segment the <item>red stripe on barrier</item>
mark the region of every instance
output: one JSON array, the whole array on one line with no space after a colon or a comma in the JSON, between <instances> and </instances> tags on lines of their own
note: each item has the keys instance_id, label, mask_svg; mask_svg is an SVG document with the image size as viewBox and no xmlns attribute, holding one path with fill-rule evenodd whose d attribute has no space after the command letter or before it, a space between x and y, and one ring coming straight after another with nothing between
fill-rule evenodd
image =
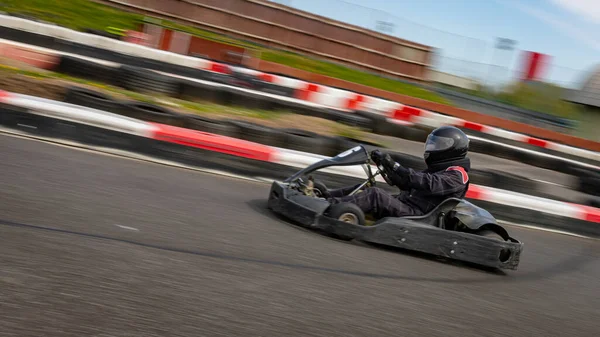
<instances>
[{"instance_id":1,"label":"red stripe on barrier","mask_svg":"<svg viewBox=\"0 0 600 337\"><path fill-rule=\"evenodd\" d=\"M579 206L583 208L584 212L584 220L589 222L600 223L600 209L598 208L591 207L587 206Z\"/></svg>"},{"instance_id":2,"label":"red stripe on barrier","mask_svg":"<svg viewBox=\"0 0 600 337\"><path fill-rule=\"evenodd\" d=\"M152 135L152 139L198 148L261 161L270 161L276 150L272 147L238 139L189 129L154 123L149 123L157 128Z\"/></svg>"},{"instance_id":3,"label":"red stripe on barrier","mask_svg":"<svg viewBox=\"0 0 600 337\"><path fill-rule=\"evenodd\" d=\"M214 72L226 74L231 74L232 72L229 66L223 64L212 62L211 63L209 70Z\"/></svg>"},{"instance_id":4,"label":"red stripe on barrier","mask_svg":"<svg viewBox=\"0 0 600 337\"><path fill-rule=\"evenodd\" d=\"M531 145L532 145L545 148L546 147L547 147L548 142L544 140L530 137L527 138L527 143Z\"/></svg>"},{"instance_id":5,"label":"red stripe on barrier","mask_svg":"<svg viewBox=\"0 0 600 337\"><path fill-rule=\"evenodd\" d=\"M422 114L422 110L420 109L409 106L403 106L402 110L406 113L416 116L421 116Z\"/></svg>"},{"instance_id":6,"label":"red stripe on barrier","mask_svg":"<svg viewBox=\"0 0 600 337\"><path fill-rule=\"evenodd\" d=\"M275 78L274 75L263 73L262 73L258 76L260 80L266 82L273 83Z\"/></svg>"},{"instance_id":7,"label":"red stripe on barrier","mask_svg":"<svg viewBox=\"0 0 600 337\"><path fill-rule=\"evenodd\" d=\"M319 92L320 90L320 86L312 83L307 83L305 87L296 91L296 98L303 100L310 101L312 92Z\"/></svg>"},{"instance_id":8,"label":"red stripe on barrier","mask_svg":"<svg viewBox=\"0 0 600 337\"><path fill-rule=\"evenodd\" d=\"M10 97L10 93L6 91L2 90L0 90L0 101L4 101L6 98Z\"/></svg>"},{"instance_id":9,"label":"red stripe on barrier","mask_svg":"<svg viewBox=\"0 0 600 337\"><path fill-rule=\"evenodd\" d=\"M476 123L467 121L463 121L463 125L461 125L465 128L477 131L482 132L485 130L486 126Z\"/></svg>"},{"instance_id":10,"label":"red stripe on barrier","mask_svg":"<svg viewBox=\"0 0 600 337\"><path fill-rule=\"evenodd\" d=\"M365 97L362 95L355 94L353 98L348 99L348 101L346 105L346 108L349 110L360 110L360 108L362 104L365 100Z\"/></svg>"},{"instance_id":11,"label":"red stripe on barrier","mask_svg":"<svg viewBox=\"0 0 600 337\"><path fill-rule=\"evenodd\" d=\"M465 198L479 200L484 200L485 196L485 191L480 187L476 185L470 185L465 197Z\"/></svg>"},{"instance_id":12,"label":"red stripe on barrier","mask_svg":"<svg viewBox=\"0 0 600 337\"><path fill-rule=\"evenodd\" d=\"M312 83L309 83L306 90L310 92L319 92L320 90L320 86Z\"/></svg>"},{"instance_id":13,"label":"red stripe on barrier","mask_svg":"<svg viewBox=\"0 0 600 337\"><path fill-rule=\"evenodd\" d=\"M412 107L408 106L404 106L400 109L396 109L393 114L393 118L399 120L410 121L412 116L420 116L421 114L421 109L419 109Z\"/></svg>"}]
</instances>

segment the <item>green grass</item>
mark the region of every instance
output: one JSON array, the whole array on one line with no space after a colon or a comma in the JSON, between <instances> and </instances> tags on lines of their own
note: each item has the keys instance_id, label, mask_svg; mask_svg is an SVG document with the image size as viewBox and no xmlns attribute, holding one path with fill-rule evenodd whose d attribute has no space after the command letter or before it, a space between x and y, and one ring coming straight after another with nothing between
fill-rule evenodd
<instances>
[{"instance_id":1,"label":"green grass","mask_svg":"<svg viewBox=\"0 0 600 337\"><path fill-rule=\"evenodd\" d=\"M567 102L561 99L563 89L555 85L548 83L538 83L534 85L527 84L520 82L516 82L505 87L500 92L496 92L484 87L480 87L475 90L471 90L452 87L451 90L460 92L485 99L498 102L517 107L534 111L548 114L567 119L578 120L580 117L580 111L576 104ZM447 86L442 86L448 88Z\"/></svg>"},{"instance_id":2,"label":"green grass","mask_svg":"<svg viewBox=\"0 0 600 337\"><path fill-rule=\"evenodd\" d=\"M55 23L62 26L76 30L83 30L87 28L103 30L107 27L116 27L124 29L135 29L137 24L143 17L142 15L130 13L86 0L0 0L0 10L7 12L24 14L32 16L45 21Z\"/></svg>"},{"instance_id":3,"label":"green grass","mask_svg":"<svg viewBox=\"0 0 600 337\"><path fill-rule=\"evenodd\" d=\"M261 59L272 62L288 65L293 67L299 69L340 79L347 81L364 85L392 92L435 102L445 104L450 104L447 100L432 92L417 86L397 81L372 74L363 72L339 65L321 61L298 55L293 53L272 51L273 50L267 50L262 52Z\"/></svg>"},{"instance_id":4,"label":"green grass","mask_svg":"<svg viewBox=\"0 0 600 337\"><path fill-rule=\"evenodd\" d=\"M247 41L242 41L194 27L179 24L165 20L160 19L163 26L187 32L203 38L254 49L258 51L261 59L312 72L401 94L444 104L451 105L449 101L434 93L413 85L408 84L332 63L309 58L298 54L267 49ZM121 29L135 29L145 16L114 8L87 0L0 0L0 10L7 12L25 14L69 28L81 31L87 28L101 30L106 30L110 27Z\"/></svg>"},{"instance_id":5,"label":"green grass","mask_svg":"<svg viewBox=\"0 0 600 337\"><path fill-rule=\"evenodd\" d=\"M265 110L223 105L207 101L199 102L188 101L166 96L162 96L150 95L132 91L98 82L88 80L59 73L48 71L35 71L27 70L11 66L0 64L0 76L7 74L18 74L42 80L47 80L58 79L70 83L74 83L81 84L93 87L106 94L118 94L126 97L132 100L160 105L169 108L175 106L187 113L205 115L209 117L224 116L229 118L244 117L260 120L275 122L293 113L292 112L281 110ZM368 136L368 133L357 128L342 124L328 121L331 126L331 135L346 137L357 140L372 141Z\"/></svg>"},{"instance_id":6,"label":"green grass","mask_svg":"<svg viewBox=\"0 0 600 337\"><path fill-rule=\"evenodd\" d=\"M225 106L210 102L193 102L176 99L170 99L170 101L198 114L225 114L233 116L242 116L266 120L273 120L281 117L290 112L284 111L275 111L256 109L252 109L240 107Z\"/></svg>"}]
</instances>

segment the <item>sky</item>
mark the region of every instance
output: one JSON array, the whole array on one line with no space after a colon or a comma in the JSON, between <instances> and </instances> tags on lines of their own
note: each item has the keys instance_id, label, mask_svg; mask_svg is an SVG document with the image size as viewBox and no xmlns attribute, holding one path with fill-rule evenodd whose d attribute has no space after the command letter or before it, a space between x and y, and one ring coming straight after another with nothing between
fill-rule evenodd
<instances>
[{"instance_id":1,"label":"sky","mask_svg":"<svg viewBox=\"0 0 600 337\"><path fill-rule=\"evenodd\" d=\"M523 59L522 50L539 52L551 56L543 79L568 87L577 88L589 73L600 64L600 33L600 4L599 0L312 0L277 0L276 2L370 29L376 29L378 21L394 23L392 35L438 48L435 66L440 70L496 84L505 82L518 75ZM515 51L498 50L494 48L497 37L515 40Z\"/></svg>"}]
</instances>

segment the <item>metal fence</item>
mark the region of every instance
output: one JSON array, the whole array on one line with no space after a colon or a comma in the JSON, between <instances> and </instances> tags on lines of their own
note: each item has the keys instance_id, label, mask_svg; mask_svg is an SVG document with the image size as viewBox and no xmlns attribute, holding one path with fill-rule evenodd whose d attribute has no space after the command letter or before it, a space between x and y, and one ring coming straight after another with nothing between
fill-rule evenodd
<instances>
[{"instance_id":1,"label":"metal fence","mask_svg":"<svg viewBox=\"0 0 600 337\"><path fill-rule=\"evenodd\" d=\"M435 22L423 24L402 16L340 0L271 0L271 1L315 14L355 25L411 41L435 47L437 51L433 64L434 70L472 79L487 86L500 87L522 76L523 50L518 48L518 40L512 45L510 40L496 39L488 41L455 34L435 28ZM579 88L590 69L576 69L551 63L545 64L544 79L567 88Z\"/></svg>"}]
</instances>

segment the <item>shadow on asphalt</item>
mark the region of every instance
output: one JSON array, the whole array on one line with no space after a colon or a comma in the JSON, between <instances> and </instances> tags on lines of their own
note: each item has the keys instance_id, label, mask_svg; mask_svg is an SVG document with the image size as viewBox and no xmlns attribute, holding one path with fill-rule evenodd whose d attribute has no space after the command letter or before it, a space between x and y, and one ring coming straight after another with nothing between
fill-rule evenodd
<instances>
[{"instance_id":1,"label":"shadow on asphalt","mask_svg":"<svg viewBox=\"0 0 600 337\"><path fill-rule=\"evenodd\" d=\"M538 280L551 277L556 275L574 272L581 269L586 265L597 260L600 256L600 246L593 242L588 245L582 247L580 254L574 255L536 271L525 271L523 274L519 271L512 271L508 273L502 270L484 267L473 264L460 261L452 260L395 247L391 247L372 243L351 241L351 242L336 239L330 237L331 239L345 244L349 244L370 249L375 249L400 254L451 265L461 268L470 270L493 276L493 278L470 278L460 279L438 278L412 277L396 275L382 274L373 275L372 277L378 277L425 282L443 283L485 283L504 282L508 281L513 282ZM267 209L267 199L255 199L247 202L247 205L258 213L292 228L305 232L311 232L317 235L329 236L325 233L321 233L317 231L305 228L295 224L281 215L276 214ZM526 250L521 257L526 259ZM340 270L339 272L346 273L346 271Z\"/></svg>"},{"instance_id":2,"label":"shadow on asphalt","mask_svg":"<svg viewBox=\"0 0 600 337\"><path fill-rule=\"evenodd\" d=\"M442 283L479 284L502 282L516 282L536 280L550 277L555 275L573 272L582 268L587 264L597 260L599 255L597 247L590 245L584 247L581 255L575 255L541 270L531 272L506 274L495 271L483 271L479 268L468 267L492 277L484 278L456 278L409 276L395 274L366 272L355 270L341 269L302 264L291 263L268 259L257 259L208 251L182 249L174 246L158 245L113 237L61 229L38 225L18 223L0 219L0 226L51 232L61 235L70 235L90 239L111 241L130 244L147 248L198 256L247 263L277 266L279 267L308 270L362 277L421 282ZM312 231L283 221L269 211L266 207L266 200L254 200L246 203L255 211L288 226L308 232ZM422 257L421 254L408 254L417 257ZM345 241L335 240L345 244L352 244ZM372 249L380 249L375 247L363 246Z\"/></svg>"}]
</instances>

